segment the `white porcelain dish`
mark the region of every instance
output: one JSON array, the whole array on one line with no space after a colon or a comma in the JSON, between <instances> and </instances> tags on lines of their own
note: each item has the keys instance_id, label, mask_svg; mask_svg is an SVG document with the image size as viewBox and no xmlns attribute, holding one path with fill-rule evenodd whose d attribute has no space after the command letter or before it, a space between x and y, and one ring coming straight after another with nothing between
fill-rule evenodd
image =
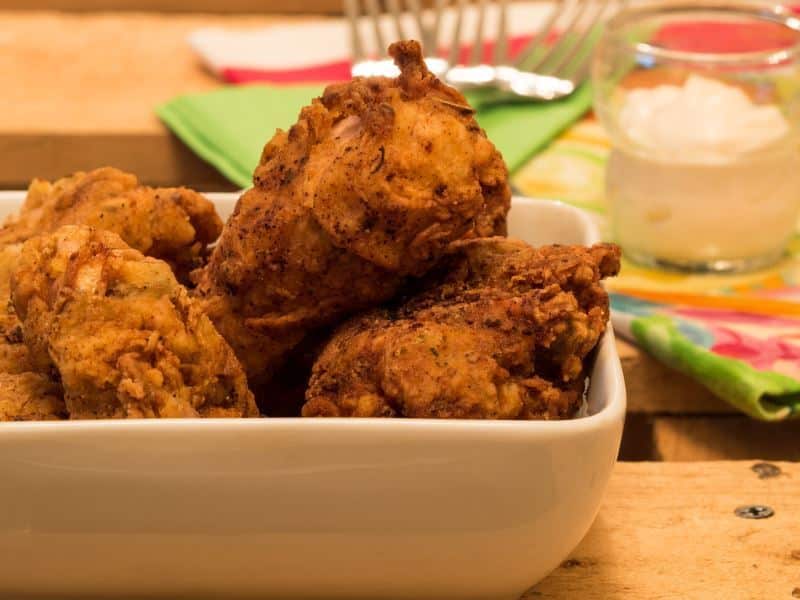
<instances>
[{"instance_id":1,"label":"white porcelain dish","mask_svg":"<svg viewBox=\"0 0 800 600\"><path fill-rule=\"evenodd\" d=\"M123 597L399 598L515 599L567 557L589 528L597 512L618 451L625 412L625 388L611 331L603 338L592 373L588 417L556 422L304 419L116 421L0 424L0 597ZM533 243L592 243L598 235L586 215L563 205L516 198L510 217L510 233ZM16 211L21 195L0 196L2 210ZM222 213L231 209L233 196L215 196Z\"/></svg>"}]
</instances>

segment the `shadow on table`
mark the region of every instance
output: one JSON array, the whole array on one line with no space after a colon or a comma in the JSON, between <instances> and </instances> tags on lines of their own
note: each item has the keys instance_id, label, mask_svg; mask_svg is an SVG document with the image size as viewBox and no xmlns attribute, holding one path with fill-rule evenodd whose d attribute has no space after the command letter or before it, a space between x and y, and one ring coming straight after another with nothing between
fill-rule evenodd
<instances>
[{"instance_id":1,"label":"shadow on table","mask_svg":"<svg viewBox=\"0 0 800 600\"><path fill-rule=\"evenodd\" d=\"M623 547L614 547L611 525L601 512L594 522L589 532L569 558L543 581L524 594L521 600L537 600L552 599L565 600L579 598L586 600L598 599L613 600L630 597L630 591L623 583L623 579L620 575L620 569L625 569L626 562L625 557L627 550Z\"/></svg>"}]
</instances>

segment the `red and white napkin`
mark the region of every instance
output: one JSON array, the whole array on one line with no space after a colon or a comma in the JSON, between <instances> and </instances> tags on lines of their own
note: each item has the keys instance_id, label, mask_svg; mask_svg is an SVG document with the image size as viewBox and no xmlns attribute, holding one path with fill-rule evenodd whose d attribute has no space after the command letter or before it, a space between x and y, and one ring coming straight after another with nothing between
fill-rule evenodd
<instances>
[{"instance_id":1,"label":"red and white napkin","mask_svg":"<svg viewBox=\"0 0 800 600\"><path fill-rule=\"evenodd\" d=\"M242 29L204 28L191 33L188 41L207 66L223 80L230 83L264 82L278 84L335 82L349 79L351 62L349 41L351 36L350 24L343 18L321 18L292 24L281 24L259 29ZM549 2L509 3L507 24L512 56L547 22L553 7ZM686 46L701 49L710 43L716 50L719 46L719 36L747 45L747 39L753 35L753 26L741 27L734 25L723 27L715 23L715 29L709 33L707 23L695 23L691 25L670 27L669 36L677 41L684 40ZM497 31L498 16L497 5L489 4L485 18L486 43L484 47L485 59L490 57L493 33ZM451 11L445 11L442 18L439 55L445 54L452 38L456 15ZM462 27L462 40L474 38L478 15L476 6L467 6ZM375 55L381 54L374 43L375 38L371 22L363 18L360 24L362 41L373 45L366 50ZM387 15L379 23L386 42L398 38L393 19ZM417 29L412 18L405 14L401 23L407 35L413 37ZM463 60L471 49L468 45L461 45ZM556 30L568 24L570 15L565 14L565 22L556 24ZM424 16L429 19L433 16L428 13ZM798 12L796 3L792 8Z\"/></svg>"},{"instance_id":2,"label":"red and white napkin","mask_svg":"<svg viewBox=\"0 0 800 600\"><path fill-rule=\"evenodd\" d=\"M208 67L222 79L231 83L243 83L259 81L278 84L331 82L349 79L351 62L350 38L351 34L349 23L343 18L328 18L293 24L281 24L259 29L241 29L205 28L191 32L188 42ZM507 23L510 41L509 50L512 55L519 50L543 24L552 8L548 3L510 4ZM493 47L492 32L497 31L498 17L496 6L489 5L485 19L486 42L484 50L487 60ZM451 39L455 19L453 12L445 11L441 22L440 52L445 52ZM466 7L462 29L462 39L474 38L478 15L474 7ZM362 39L370 45L368 52L378 55L372 24L364 20L360 23ZM392 17L385 16L379 24L387 42L398 38ZM405 32L416 33L415 21L405 14L402 23ZM470 52L469 46L461 46L462 53Z\"/></svg>"}]
</instances>

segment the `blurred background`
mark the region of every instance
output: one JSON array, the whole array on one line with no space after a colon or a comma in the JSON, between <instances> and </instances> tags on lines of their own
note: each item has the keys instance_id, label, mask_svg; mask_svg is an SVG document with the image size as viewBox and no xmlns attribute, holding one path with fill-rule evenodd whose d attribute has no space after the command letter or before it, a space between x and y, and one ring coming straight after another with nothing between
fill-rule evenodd
<instances>
[{"instance_id":1,"label":"blurred background","mask_svg":"<svg viewBox=\"0 0 800 600\"><path fill-rule=\"evenodd\" d=\"M277 127L289 127L301 105L320 92L330 73L349 75L347 28L339 0L0 0L0 190L25 189L34 177L50 179L108 164L136 174L144 184L167 186L184 185L205 191L234 191L245 185L260 148ZM614 299L615 314L626 318L614 323L627 339L618 342L629 392L629 409L621 458L631 460L800 459L800 423L791 419L800 409L800 242L794 237L778 265L742 279L677 275L627 264ZM605 169L611 142L591 111L592 93L584 86L566 100L542 106L479 110L478 119L509 161L515 190L526 195L557 199L585 209L602 225L607 235ZM677 330L699 351L742 363L749 370L731 385L708 379L683 365L653 358L654 348L623 334L630 321L655 308L675 318ZM786 380L779 412L747 378L754 372L779 372ZM530 38L545 24L553 3L529 1L513 24ZM704 29L680 40L689 46L710 39ZM743 381L748 393L730 396L729 390ZM734 313L740 321L723 320Z\"/></svg>"},{"instance_id":2,"label":"blurred background","mask_svg":"<svg viewBox=\"0 0 800 600\"><path fill-rule=\"evenodd\" d=\"M114 11L200 12L223 13L306 13L335 14L341 12L341 3L336 0L234 0L227 1L219 0L76 0L1 0L0 9L7 10L23 9L27 10Z\"/></svg>"}]
</instances>

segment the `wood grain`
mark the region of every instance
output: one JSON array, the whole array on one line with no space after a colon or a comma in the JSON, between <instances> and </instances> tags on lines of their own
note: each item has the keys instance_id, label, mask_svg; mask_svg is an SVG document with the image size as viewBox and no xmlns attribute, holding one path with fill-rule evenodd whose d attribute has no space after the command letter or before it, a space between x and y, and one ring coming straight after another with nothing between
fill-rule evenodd
<instances>
[{"instance_id":1,"label":"wood grain","mask_svg":"<svg viewBox=\"0 0 800 600\"><path fill-rule=\"evenodd\" d=\"M169 186L178 183L206 191L234 191L236 187L211 166L200 159L173 135L125 133L127 132L102 134L69 134L65 133L48 136L20 133L0 137L0 155L4 160L0 161L0 181L4 182L0 189L24 189L33 177L43 177L52 179L78 171L111 165L137 174L140 180L149 184Z\"/></svg>"},{"instance_id":2,"label":"wood grain","mask_svg":"<svg viewBox=\"0 0 800 600\"><path fill-rule=\"evenodd\" d=\"M241 13L294 13L299 14L322 13L340 13L342 4L341 0L0 0L0 10L35 10L94 11L133 11L178 12Z\"/></svg>"},{"instance_id":3,"label":"wood grain","mask_svg":"<svg viewBox=\"0 0 800 600\"><path fill-rule=\"evenodd\" d=\"M653 458L669 461L690 461L735 460L760 458L772 460L789 460L800 461L800 420L776 423L762 423L739 415L726 418L707 418L665 417L655 419L652 430L653 446Z\"/></svg>"},{"instance_id":4,"label":"wood grain","mask_svg":"<svg viewBox=\"0 0 800 600\"><path fill-rule=\"evenodd\" d=\"M144 182L155 184L184 184L215 189L232 188L225 180L178 142L156 118L153 107L181 93L208 90L219 86L218 80L204 69L185 41L189 32L203 26L253 28L297 20L291 17L259 16L120 14L0 13L0 150L4 159L0 165L0 189L22 188L32 176L55 178L79 168L110 164L136 172Z\"/></svg>"},{"instance_id":5,"label":"wood grain","mask_svg":"<svg viewBox=\"0 0 800 600\"><path fill-rule=\"evenodd\" d=\"M618 339L618 348L626 378L628 394L628 411L635 413L658 414L738 414L736 410L715 396L701 385L690 378L667 367L628 342Z\"/></svg>"},{"instance_id":6,"label":"wood grain","mask_svg":"<svg viewBox=\"0 0 800 600\"><path fill-rule=\"evenodd\" d=\"M524 596L524 600L604 600L627 599L672 600L677 598L742 600L791 599L800 596L800 468L797 463L774 463L783 472L776 477L761 480L752 469L752 462L704 462L691 464L669 463L621 463L616 466L602 509L589 533L570 558L544 581ZM767 505L774 509L774 517L762 520L746 520L733 515L736 507L755 503Z\"/></svg>"}]
</instances>

